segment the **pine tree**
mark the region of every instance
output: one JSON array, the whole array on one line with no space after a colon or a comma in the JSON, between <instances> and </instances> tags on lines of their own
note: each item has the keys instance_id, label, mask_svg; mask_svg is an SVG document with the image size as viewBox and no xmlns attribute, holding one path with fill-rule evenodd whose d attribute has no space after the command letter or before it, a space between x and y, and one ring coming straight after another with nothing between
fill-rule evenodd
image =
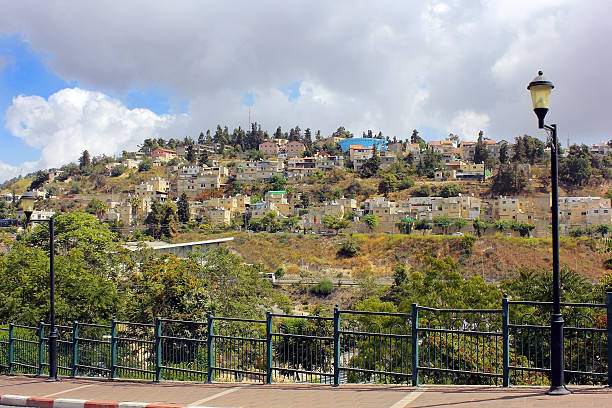
<instances>
[{"instance_id":1,"label":"pine tree","mask_svg":"<svg viewBox=\"0 0 612 408\"><path fill-rule=\"evenodd\" d=\"M183 192L180 197L177 204L177 213L179 222L183 223L187 223L188 222L190 218L190 214L188 198L185 192Z\"/></svg>"},{"instance_id":2,"label":"pine tree","mask_svg":"<svg viewBox=\"0 0 612 408\"><path fill-rule=\"evenodd\" d=\"M488 159L489 153L486 147L486 145L483 138L483 132L481 131L480 130L474 153L474 163L483 163L487 161Z\"/></svg>"},{"instance_id":3,"label":"pine tree","mask_svg":"<svg viewBox=\"0 0 612 408\"><path fill-rule=\"evenodd\" d=\"M82 169L89 167L91 165L91 161L90 152L89 154L88 150L84 150L79 160L79 167Z\"/></svg>"}]
</instances>

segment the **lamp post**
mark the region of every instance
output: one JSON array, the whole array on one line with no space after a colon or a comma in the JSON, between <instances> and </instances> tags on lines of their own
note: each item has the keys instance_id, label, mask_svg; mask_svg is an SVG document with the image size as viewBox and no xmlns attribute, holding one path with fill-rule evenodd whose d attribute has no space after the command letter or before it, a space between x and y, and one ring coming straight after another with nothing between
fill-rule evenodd
<instances>
[{"instance_id":1,"label":"lamp post","mask_svg":"<svg viewBox=\"0 0 612 408\"><path fill-rule=\"evenodd\" d=\"M566 395L571 393L564 385L564 356L563 329L564 321L560 309L560 279L559 256L558 177L558 159L557 128L556 124L548 125L544 124L544 119L549 109L550 95L554 85L544 77L541 70L529 84L527 88L531 94L534 111L538 119L538 127L547 131L551 138L551 158L552 232L553 274L553 308L551 316L551 338L550 342L551 352L551 385L547 395Z\"/></svg>"},{"instance_id":2,"label":"lamp post","mask_svg":"<svg viewBox=\"0 0 612 408\"><path fill-rule=\"evenodd\" d=\"M57 372L57 340L59 336L55 322L55 282L54 259L54 221L52 216L47 220L31 220L31 217L36 199L36 197L32 192L28 191L21 196L21 207L26 217L26 223L34 222L39 223L46 222L49 226L50 262L50 333L48 338L49 348L49 381L58 381Z\"/></svg>"}]
</instances>

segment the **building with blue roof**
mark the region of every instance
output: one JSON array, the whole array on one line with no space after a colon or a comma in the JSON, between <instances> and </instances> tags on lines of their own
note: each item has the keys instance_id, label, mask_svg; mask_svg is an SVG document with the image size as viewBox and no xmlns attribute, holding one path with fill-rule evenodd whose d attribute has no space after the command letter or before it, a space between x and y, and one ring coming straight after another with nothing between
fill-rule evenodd
<instances>
[{"instance_id":1,"label":"building with blue roof","mask_svg":"<svg viewBox=\"0 0 612 408\"><path fill-rule=\"evenodd\" d=\"M360 145L364 147L372 147L376 144L380 152L386 150L387 141L385 139L367 138L348 138L350 139L345 139L338 142L343 152L348 151L351 145Z\"/></svg>"}]
</instances>

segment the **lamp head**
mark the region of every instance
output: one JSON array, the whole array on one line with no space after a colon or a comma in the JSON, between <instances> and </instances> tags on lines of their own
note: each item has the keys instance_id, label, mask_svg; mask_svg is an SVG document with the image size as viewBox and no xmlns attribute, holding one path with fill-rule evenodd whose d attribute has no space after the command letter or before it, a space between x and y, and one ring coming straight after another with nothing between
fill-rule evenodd
<instances>
[{"instance_id":1,"label":"lamp head","mask_svg":"<svg viewBox=\"0 0 612 408\"><path fill-rule=\"evenodd\" d=\"M37 198L36 197L31 191L26 191L21 197L20 205L22 210L25 214L27 218L28 222L29 222L32 213L34 208L34 204Z\"/></svg>"},{"instance_id":2,"label":"lamp head","mask_svg":"<svg viewBox=\"0 0 612 408\"><path fill-rule=\"evenodd\" d=\"M543 76L543 72L539 71L537 76L530 82L527 88L531 94L534 111L538 117L539 123L539 128L544 128L544 120L549 108L551 91L555 86Z\"/></svg>"}]
</instances>

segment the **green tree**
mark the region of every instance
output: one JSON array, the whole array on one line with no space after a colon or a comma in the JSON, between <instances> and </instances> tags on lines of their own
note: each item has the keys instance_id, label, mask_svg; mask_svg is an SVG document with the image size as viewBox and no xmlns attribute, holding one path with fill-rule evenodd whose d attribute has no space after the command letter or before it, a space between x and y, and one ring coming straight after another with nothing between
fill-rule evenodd
<instances>
[{"instance_id":1,"label":"green tree","mask_svg":"<svg viewBox=\"0 0 612 408\"><path fill-rule=\"evenodd\" d=\"M456 197L460 195L461 191L460 187L457 184L453 183L448 183L444 185L443 185L438 192L438 195L445 198L452 197Z\"/></svg>"},{"instance_id":2,"label":"green tree","mask_svg":"<svg viewBox=\"0 0 612 408\"><path fill-rule=\"evenodd\" d=\"M448 234L448 231L453 222L451 218L447 216L439 216L437 217L433 217L432 221L435 226L442 230L444 234Z\"/></svg>"},{"instance_id":3,"label":"green tree","mask_svg":"<svg viewBox=\"0 0 612 408\"><path fill-rule=\"evenodd\" d=\"M377 144L374 144L373 149L373 155L362 165L360 173L362 177L367 178L373 177L377 173L379 169L381 164L381 160L378 151Z\"/></svg>"},{"instance_id":4,"label":"green tree","mask_svg":"<svg viewBox=\"0 0 612 408\"><path fill-rule=\"evenodd\" d=\"M187 223L190 219L190 211L188 197L184 191L179 198L177 205L177 214L179 222L183 223Z\"/></svg>"},{"instance_id":5,"label":"green tree","mask_svg":"<svg viewBox=\"0 0 612 408\"><path fill-rule=\"evenodd\" d=\"M144 172L150 170L151 170L152 166L153 166L153 162L151 158L145 158L139 163L138 168L138 169L140 172Z\"/></svg>"},{"instance_id":6,"label":"green tree","mask_svg":"<svg viewBox=\"0 0 612 408\"><path fill-rule=\"evenodd\" d=\"M526 188L527 184L527 179L523 172L519 167L517 163L509 163L500 165L497 171L493 176L492 180L491 189L495 194L505 195L512 194L518 194Z\"/></svg>"},{"instance_id":7,"label":"green tree","mask_svg":"<svg viewBox=\"0 0 612 408\"><path fill-rule=\"evenodd\" d=\"M95 215L98 219L102 219L106 213L107 209L107 207L105 203L98 199L94 197L88 204L86 208L87 213Z\"/></svg>"},{"instance_id":8,"label":"green tree","mask_svg":"<svg viewBox=\"0 0 612 408\"><path fill-rule=\"evenodd\" d=\"M477 219L473 221L473 227L478 237L481 237L484 232L488 229L489 225L489 224L479 219Z\"/></svg>"},{"instance_id":9,"label":"green tree","mask_svg":"<svg viewBox=\"0 0 612 408\"><path fill-rule=\"evenodd\" d=\"M120 164L116 165L111 169L111 176L114 177L118 177L122 175L127 169L128 168L124 165Z\"/></svg>"},{"instance_id":10,"label":"green tree","mask_svg":"<svg viewBox=\"0 0 612 408\"><path fill-rule=\"evenodd\" d=\"M508 147L507 143L504 142L500 147L499 156L499 162L502 164L504 164L508 162L509 156L508 151Z\"/></svg>"},{"instance_id":11,"label":"green tree","mask_svg":"<svg viewBox=\"0 0 612 408\"><path fill-rule=\"evenodd\" d=\"M431 195L431 187L427 184L423 184L415 188L412 192L412 196L419 197L427 197Z\"/></svg>"},{"instance_id":12,"label":"green tree","mask_svg":"<svg viewBox=\"0 0 612 408\"><path fill-rule=\"evenodd\" d=\"M87 168L91 166L91 160L90 153L86 150L85 149L79 159L79 168L82 170Z\"/></svg>"},{"instance_id":13,"label":"green tree","mask_svg":"<svg viewBox=\"0 0 612 408\"><path fill-rule=\"evenodd\" d=\"M408 217L395 224L396 225L401 233L404 234L411 234L413 227L414 227L414 223L411 218Z\"/></svg>"},{"instance_id":14,"label":"green tree","mask_svg":"<svg viewBox=\"0 0 612 408\"><path fill-rule=\"evenodd\" d=\"M580 186L588 183L592 174L591 160L587 152L574 145L570 147L567 157L559 157L559 180L571 186Z\"/></svg>"},{"instance_id":15,"label":"green tree","mask_svg":"<svg viewBox=\"0 0 612 408\"><path fill-rule=\"evenodd\" d=\"M483 131L480 131L478 137L474 152L474 163L484 163L488 161L489 155L483 136Z\"/></svg>"},{"instance_id":16,"label":"green tree","mask_svg":"<svg viewBox=\"0 0 612 408\"><path fill-rule=\"evenodd\" d=\"M37 172L36 173L34 177L34 178L29 187L29 190L34 190L39 188L43 186L49 179L49 174L46 170L41 170Z\"/></svg>"},{"instance_id":17,"label":"green tree","mask_svg":"<svg viewBox=\"0 0 612 408\"><path fill-rule=\"evenodd\" d=\"M370 231L373 231L378 225L378 217L374 214L370 214L362 217L362 222L366 225L367 225Z\"/></svg>"},{"instance_id":18,"label":"green tree","mask_svg":"<svg viewBox=\"0 0 612 408\"><path fill-rule=\"evenodd\" d=\"M343 217L331 216L324 216L322 220L324 226L328 229L334 230L338 235L339 230L348 228L351 226L351 222Z\"/></svg>"},{"instance_id":19,"label":"green tree","mask_svg":"<svg viewBox=\"0 0 612 408\"><path fill-rule=\"evenodd\" d=\"M287 185L287 179L281 175L279 174L274 174L268 181L266 191L284 191Z\"/></svg>"},{"instance_id":20,"label":"green tree","mask_svg":"<svg viewBox=\"0 0 612 408\"><path fill-rule=\"evenodd\" d=\"M398 186L398 181L395 175L391 174L385 174L380 182L378 186L378 190L380 194L388 195L388 193L396 191Z\"/></svg>"}]
</instances>

